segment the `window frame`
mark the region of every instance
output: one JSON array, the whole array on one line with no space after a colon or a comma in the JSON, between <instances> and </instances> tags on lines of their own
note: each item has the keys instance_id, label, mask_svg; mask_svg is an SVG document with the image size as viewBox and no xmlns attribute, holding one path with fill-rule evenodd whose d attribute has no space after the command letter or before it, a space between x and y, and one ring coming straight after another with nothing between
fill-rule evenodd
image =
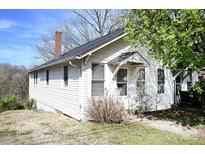
<instances>
[{"instance_id":1,"label":"window frame","mask_svg":"<svg viewBox=\"0 0 205 154\"><path fill-rule=\"evenodd\" d=\"M165 92L165 70L162 68L157 68L157 93L160 94L164 94ZM160 81L159 78L159 71L163 71L163 81ZM161 91L159 91L159 84L162 84L163 86L163 90Z\"/></svg>"},{"instance_id":2,"label":"window frame","mask_svg":"<svg viewBox=\"0 0 205 154\"><path fill-rule=\"evenodd\" d=\"M33 74L34 85L35 85L35 81L36 75L35 70Z\"/></svg>"},{"instance_id":3,"label":"window frame","mask_svg":"<svg viewBox=\"0 0 205 154\"><path fill-rule=\"evenodd\" d=\"M187 90L188 90L192 87L193 83L193 78L191 70L190 72L187 73L191 73L189 75L189 80L187 80Z\"/></svg>"},{"instance_id":4,"label":"window frame","mask_svg":"<svg viewBox=\"0 0 205 154\"><path fill-rule=\"evenodd\" d=\"M49 86L49 76L50 72L48 68L46 71L46 86Z\"/></svg>"},{"instance_id":5,"label":"window frame","mask_svg":"<svg viewBox=\"0 0 205 154\"><path fill-rule=\"evenodd\" d=\"M68 87L68 65L65 65L63 68L63 85L64 87ZM65 73L65 68L67 68L66 71ZM66 76L66 74L67 74L67 75Z\"/></svg>"},{"instance_id":6,"label":"window frame","mask_svg":"<svg viewBox=\"0 0 205 154\"><path fill-rule=\"evenodd\" d=\"M36 71L36 84L37 86L38 78L38 71Z\"/></svg>"},{"instance_id":7,"label":"window frame","mask_svg":"<svg viewBox=\"0 0 205 154\"><path fill-rule=\"evenodd\" d=\"M138 77L140 76L137 76L136 84L136 90L139 90L137 88L141 88L137 86L139 82L140 83L143 83L143 91L142 92L144 95L145 91L146 77L146 72L145 68L140 68L138 72L136 73L139 73L141 69L142 71L143 69L144 73L143 80L139 80Z\"/></svg>"},{"instance_id":8,"label":"window frame","mask_svg":"<svg viewBox=\"0 0 205 154\"><path fill-rule=\"evenodd\" d=\"M128 69L126 68L120 68L117 73L116 78L116 82L118 90L119 90L118 85L118 84L122 84L120 85L125 84L126 84L126 94L125 95L121 95L121 94L119 95L123 97L124 96L128 96ZM122 81L118 82L117 77L118 79L117 75L118 77L118 72L121 70L126 70L126 82L120 82Z\"/></svg>"},{"instance_id":9,"label":"window frame","mask_svg":"<svg viewBox=\"0 0 205 154\"><path fill-rule=\"evenodd\" d=\"M38 75L38 71L34 71L34 85L37 85Z\"/></svg>"},{"instance_id":10,"label":"window frame","mask_svg":"<svg viewBox=\"0 0 205 154\"><path fill-rule=\"evenodd\" d=\"M97 63L93 62L95 63L91 63L91 94L92 98L94 96L102 96L100 95L94 95L93 92L93 82L102 82L103 84L103 92L102 97L104 95L105 81L105 64L103 63ZM93 65L99 65L103 66L103 72L104 70L103 75L103 79L93 79Z\"/></svg>"}]
</instances>

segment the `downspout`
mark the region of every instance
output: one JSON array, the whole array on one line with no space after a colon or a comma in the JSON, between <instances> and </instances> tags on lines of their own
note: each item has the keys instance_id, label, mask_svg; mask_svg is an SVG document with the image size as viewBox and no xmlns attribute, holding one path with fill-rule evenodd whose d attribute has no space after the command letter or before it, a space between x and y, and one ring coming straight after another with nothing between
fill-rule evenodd
<instances>
[{"instance_id":1,"label":"downspout","mask_svg":"<svg viewBox=\"0 0 205 154\"><path fill-rule=\"evenodd\" d=\"M83 59L82 59L80 72L81 76L80 88L80 92L81 96L80 95L80 100L81 106L80 104L81 110L81 120L82 120L86 119L84 117L84 92L83 94L84 90L84 86L83 88L84 84L83 73L83 68L84 62L83 64Z\"/></svg>"},{"instance_id":2,"label":"downspout","mask_svg":"<svg viewBox=\"0 0 205 154\"><path fill-rule=\"evenodd\" d=\"M84 95L83 91L84 91L83 85L84 87L83 72L83 68L84 64L87 64L88 60L89 62L90 57L92 54L90 53L85 59L84 61L82 57L81 65L80 67L74 64L70 61L69 62L70 65L76 67L80 69L81 80L80 83L80 90L79 94L80 92L80 98L79 96L80 100L80 103L81 117L80 121L85 120L84 113ZM78 59L80 59L80 57L75 57Z\"/></svg>"}]
</instances>

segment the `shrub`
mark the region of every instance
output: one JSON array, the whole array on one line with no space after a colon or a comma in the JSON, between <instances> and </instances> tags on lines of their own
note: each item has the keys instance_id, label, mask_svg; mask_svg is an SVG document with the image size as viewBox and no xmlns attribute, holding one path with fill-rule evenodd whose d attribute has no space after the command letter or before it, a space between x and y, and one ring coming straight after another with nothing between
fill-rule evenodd
<instances>
[{"instance_id":1,"label":"shrub","mask_svg":"<svg viewBox=\"0 0 205 154\"><path fill-rule=\"evenodd\" d=\"M203 82L198 82L200 83L197 83L189 89L189 92L191 96L193 99L193 105L194 103L196 107L198 107L205 108L205 86Z\"/></svg>"},{"instance_id":2,"label":"shrub","mask_svg":"<svg viewBox=\"0 0 205 154\"><path fill-rule=\"evenodd\" d=\"M35 100L31 98L31 99L26 100L24 106L26 109L31 110L34 106L36 103L36 101Z\"/></svg>"},{"instance_id":3,"label":"shrub","mask_svg":"<svg viewBox=\"0 0 205 154\"><path fill-rule=\"evenodd\" d=\"M0 112L11 110L13 110L18 109L19 105L17 99L17 97L15 96L8 96L4 98L5 99L0 100Z\"/></svg>"},{"instance_id":4,"label":"shrub","mask_svg":"<svg viewBox=\"0 0 205 154\"><path fill-rule=\"evenodd\" d=\"M122 103L116 98L112 96L109 95L105 96L93 97L90 101L88 107L88 116L90 119L90 120L101 123L103 122L108 123L120 123L124 121L125 121L126 117L126 111Z\"/></svg>"}]
</instances>

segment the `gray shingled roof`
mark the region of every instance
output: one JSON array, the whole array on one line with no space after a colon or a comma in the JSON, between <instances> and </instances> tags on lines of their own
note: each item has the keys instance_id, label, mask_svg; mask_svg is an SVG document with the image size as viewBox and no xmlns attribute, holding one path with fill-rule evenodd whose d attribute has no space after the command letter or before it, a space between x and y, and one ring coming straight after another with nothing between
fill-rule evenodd
<instances>
[{"instance_id":1,"label":"gray shingled roof","mask_svg":"<svg viewBox=\"0 0 205 154\"><path fill-rule=\"evenodd\" d=\"M71 60L75 60L77 58L75 57L80 57L87 53L91 52L90 51L95 49L101 46L118 37L124 34L124 29L122 28L120 29L116 29L118 30L113 31L106 35L96 39L88 42L82 45L70 50L70 51L63 54L58 58L52 60L42 64L41 65L34 68L28 71L30 72L51 66L57 64L59 64L63 62Z\"/></svg>"},{"instance_id":2,"label":"gray shingled roof","mask_svg":"<svg viewBox=\"0 0 205 154\"><path fill-rule=\"evenodd\" d=\"M126 52L128 53L123 53L121 54L117 57L110 61L109 60L109 64L119 64L123 61L136 53L137 52Z\"/></svg>"},{"instance_id":3,"label":"gray shingled roof","mask_svg":"<svg viewBox=\"0 0 205 154\"><path fill-rule=\"evenodd\" d=\"M149 65L151 65L145 54L142 53L140 49L136 49L135 51L130 52L122 53L117 57L108 62L110 64L117 65L124 61L124 60L128 59L132 56L136 54L139 55L140 59L138 60L143 60L144 61Z\"/></svg>"}]
</instances>

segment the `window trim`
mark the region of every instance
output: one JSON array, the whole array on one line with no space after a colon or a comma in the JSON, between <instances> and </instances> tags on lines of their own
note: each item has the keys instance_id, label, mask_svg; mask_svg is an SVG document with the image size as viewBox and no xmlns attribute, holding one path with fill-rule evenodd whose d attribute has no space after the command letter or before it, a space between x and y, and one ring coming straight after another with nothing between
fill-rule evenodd
<instances>
[{"instance_id":1,"label":"window trim","mask_svg":"<svg viewBox=\"0 0 205 154\"><path fill-rule=\"evenodd\" d=\"M101 95L93 95L92 89L94 88L92 88L93 86L92 87L93 82L103 82L103 96L105 92L105 64L104 63L100 63L94 62L92 63L91 64L91 95L92 97L99 96ZM103 67L104 72L103 73L103 79L93 79L93 66L94 64L98 65L102 65Z\"/></svg>"},{"instance_id":2,"label":"window trim","mask_svg":"<svg viewBox=\"0 0 205 154\"><path fill-rule=\"evenodd\" d=\"M157 68L157 94L164 94L165 92L165 69L163 68ZM162 70L164 75L163 82L159 81L159 77L158 76L159 70ZM159 83L162 83L163 85L163 91L161 92L160 93L158 87Z\"/></svg>"},{"instance_id":3,"label":"window trim","mask_svg":"<svg viewBox=\"0 0 205 154\"><path fill-rule=\"evenodd\" d=\"M123 67L119 69L116 75L116 84L118 89L118 83L121 84L126 84L126 95L120 95L118 96L124 97L128 96L128 68ZM118 82L117 79L117 75L118 73L121 69L125 69L127 73L126 74L127 78L126 82Z\"/></svg>"}]
</instances>

